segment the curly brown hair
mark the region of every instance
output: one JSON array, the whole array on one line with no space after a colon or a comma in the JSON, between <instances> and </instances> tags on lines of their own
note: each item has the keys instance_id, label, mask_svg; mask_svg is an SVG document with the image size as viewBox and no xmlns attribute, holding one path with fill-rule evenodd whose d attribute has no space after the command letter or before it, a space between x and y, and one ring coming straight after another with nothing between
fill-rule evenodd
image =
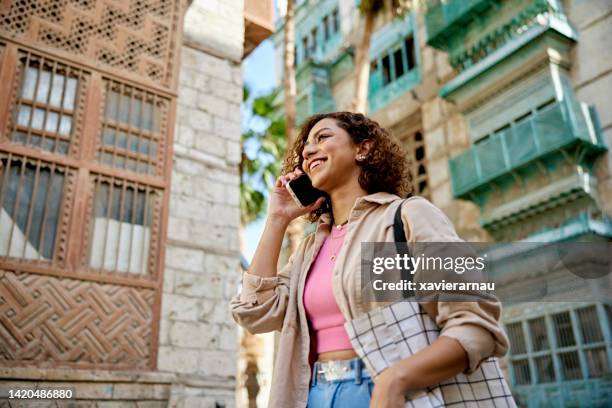
<instances>
[{"instance_id":1,"label":"curly brown hair","mask_svg":"<svg viewBox=\"0 0 612 408\"><path fill-rule=\"evenodd\" d=\"M282 173L284 175L298 168L302 168L303 159L302 154L305 142L312 128L321 120L327 118L334 119L339 127L345 130L356 145L366 140L371 140L372 144L364 161L356 161L361 168L358 180L361 187L370 194L378 192L387 192L403 197L412 197L412 178L410 173L406 154L400 142L386 129L373 120L360 113L342 111L314 115L307 119L301 129L297 138L292 147L288 150L283 162ZM318 209L308 214L308 221L316 222L323 213L331 211L330 199L327 195L326 203Z\"/></svg>"}]
</instances>

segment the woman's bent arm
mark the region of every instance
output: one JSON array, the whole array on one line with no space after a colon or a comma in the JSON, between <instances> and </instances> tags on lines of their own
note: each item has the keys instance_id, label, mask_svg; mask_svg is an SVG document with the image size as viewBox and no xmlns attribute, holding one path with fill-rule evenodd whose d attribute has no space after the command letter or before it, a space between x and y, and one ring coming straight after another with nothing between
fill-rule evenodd
<instances>
[{"instance_id":1,"label":"woman's bent arm","mask_svg":"<svg viewBox=\"0 0 612 408\"><path fill-rule=\"evenodd\" d=\"M284 235L290 221L315 209L324 203L322 198L308 207L302 208L295 203L284 186L288 180L298 177L298 173L291 173L279 177L271 194L269 204L267 221L261 238L248 271L243 274L242 289L240 294L234 296L229 303L234 320L248 331L252 333L263 333L275 330L281 330L289 298L289 288L291 271L293 267L295 257L300 255L304 239L295 253L290 256L287 263L277 275L277 265Z\"/></svg>"},{"instance_id":2,"label":"woman's bent arm","mask_svg":"<svg viewBox=\"0 0 612 408\"><path fill-rule=\"evenodd\" d=\"M277 275L277 266L282 240L287 226L286 222L268 219L248 272L244 272L241 293L233 297L229 303L234 320L248 331L252 333L263 333L281 329L288 303L290 274L295 255L291 255L288 262Z\"/></svg>"},{"instance_id":3,"label":"woman's bent arm","mask_svg":"<svg viewBox=\"0 0 612 408\"><path fill-rule=\"evenodd\" d=\"M256 249L248 272L253 275L264 277L273 277L277 275L276 270L283 238L288 225L287 221L283 219L269 217L266 222L262 237Z\"/></svg>"}]
</instances>

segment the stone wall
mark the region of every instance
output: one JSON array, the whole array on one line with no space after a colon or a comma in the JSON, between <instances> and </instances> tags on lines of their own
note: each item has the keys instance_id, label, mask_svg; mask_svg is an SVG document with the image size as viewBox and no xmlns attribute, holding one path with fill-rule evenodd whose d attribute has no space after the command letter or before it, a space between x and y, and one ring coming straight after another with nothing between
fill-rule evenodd
<instances>
[{"instance_id":1,"label":"stone wall","mask_svg":"<svg viewBox=\"0 0 612 408\"><path fill-rule=\"evenodd\" d=\"M175 375L166 373L146 372L90 370L53 369L35 368L16 368L2 367L0 371L0 376L3 380L0 387L4 392L9 389L46 389L71 390L75 396L71 399L57 400L11 400L10 405L0 405L15 407L55 407L62 406L96 408L163 408L168 406L172 384L176 379Z\"/></svg>"},{"instance_id":2,"label":"stone wall","mask_svg":"<svg viewBox=\"0 0 612 408\"><path fill-rule=\"evenodd\" d=\"M239 340L238 331L229 311L229 301L237 289L240 277L239 270L239 183L238 166L241 155L240 104L242 97L242 74L240 64L244 31L241 1L225 0L194 2L186 13L178 92L167 244L159 343L158 370L179 374L171 389L170 406L182 407L203 406L234 407Z\"/></svg>"},{"instance_id":3,"label":"stone wall","mask_svg":"<svg viewBox=\"0 0 612 408\"><path fill-rule=\"evenodd\" d=\"M582 1L566 0L564 6L571 22L579 33L578 43L574 46L571 72L574 89L579 100L595 105L599 118L604 138L609 148L612 147L612 49L609 45L609 39L612 34L612 2L605 0ZM598 192L600 200L600 205L608 215L612 215L612 155L608 152L596 162L595 171L598 181Z\"/></svg>"}]
</instances>

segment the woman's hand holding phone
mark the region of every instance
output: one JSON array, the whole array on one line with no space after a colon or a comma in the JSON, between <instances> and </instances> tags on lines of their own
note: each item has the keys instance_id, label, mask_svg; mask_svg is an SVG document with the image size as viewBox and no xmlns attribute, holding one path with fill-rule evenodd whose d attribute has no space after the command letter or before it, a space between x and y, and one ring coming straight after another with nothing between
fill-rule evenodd
<instances>
[{"instance_id":1,"label":"woman's hand holding phone","mask_svg":"<svg viewBox=\"0 0 612 408\"><path fill-rule=\"evenodd\" d=\"M301 207L293 198L284 185L290 181L302 176L307 177L300 169L296 171L277 178L274 187L271 192L268 207L268 215L261 239L253 256L248 273L262 277L271 277L276 276L279 256L281 250L283 239L289 224L293 219L305 214L318 208L324 201L323 197L308 207Z\"/></svg>"},{"instance_id":2,"label":"woman's hand holding phone","mask_svg":"<svg viewBox=\"0 0 612 408\"><path fill-rule=\"evenodd\" d=\"M294 219L317 209L325 202L325 198L321 197L316 201L310 205L302 208L295 201L284 185L290 181L299 177L307 177L300 168L285 175L277 178L275 185L270 195L268 210L268 215L270 218L282 221L287 224Z\"/></svg>"}]
</instances>

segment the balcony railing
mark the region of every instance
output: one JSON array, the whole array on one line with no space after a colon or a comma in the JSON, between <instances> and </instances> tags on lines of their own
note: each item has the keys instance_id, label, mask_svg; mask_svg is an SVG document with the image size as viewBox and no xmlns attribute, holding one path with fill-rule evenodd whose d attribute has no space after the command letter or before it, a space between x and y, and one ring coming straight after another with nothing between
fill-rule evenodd
<instances>
[{"instance_id":1,"label":"balcony railing","mask_svg":"<svg viewBox=\"0 0 612 408\"><path fill-rule=\"evenodd\" d=\"M529 116L490 136L449 161L454 197L463 198L484 185L529 163L558 151L580 145L584 147L586 153L598 154L608 149L601 137L596 118L586 104L567 100L551 104L535 112Z\"/></svg>"},{"instance_id":2,"label":"balcony railing","mask_svg":"<svg viewBox=\"0 0 612 408\"><path fill-rule=\"evenodd\" d=\"M298 92L298 96L296 104L296 119L298 126L310 116L317 113L323 113L335 110L335 100L331 92L329 64L321 64L309 61L298 68L296 75L296 80Z\"/></svg>"},{"instance_id":3,"label":"balcony railing","mask_svg":"<svg viewBox=\"0 0 612 408\"><path fill-rule=\"evenodd\" d=\"M455 29L463 26L481 12L486 9L498 0L431 0L426 13L425 17L428 39L428 43L433 46L439 48L444 48L446 40Z\"/></svg>"}]
</instances>

